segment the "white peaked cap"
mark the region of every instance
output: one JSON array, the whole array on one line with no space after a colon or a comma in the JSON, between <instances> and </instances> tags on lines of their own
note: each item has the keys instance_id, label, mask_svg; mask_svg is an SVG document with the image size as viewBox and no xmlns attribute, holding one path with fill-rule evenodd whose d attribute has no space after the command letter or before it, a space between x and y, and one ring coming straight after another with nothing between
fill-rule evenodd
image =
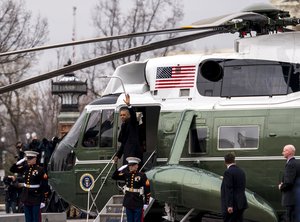
<instances>
[{"instance_id":1,"label":"white peaked cap","mask_svg":"<svg viewBox=\"0 0 300 222\"><path fill-rule=\"evenodd\" d=\"M138 164L142 161L138 158L136 157L127 157L126 159L128 163L128 165L131 165Z\"/></svg>"},{"instance_id":2,"label":"white peaked cap","mask_svg":"<svg viewBox=\"0 0 300 222\"><path fill-rule=\"evenodd\" d=\"M24 151L24 152L27 158L28 157L37 157L37 156L39 153L35 151Z\"/></svg>"}]
</instances>

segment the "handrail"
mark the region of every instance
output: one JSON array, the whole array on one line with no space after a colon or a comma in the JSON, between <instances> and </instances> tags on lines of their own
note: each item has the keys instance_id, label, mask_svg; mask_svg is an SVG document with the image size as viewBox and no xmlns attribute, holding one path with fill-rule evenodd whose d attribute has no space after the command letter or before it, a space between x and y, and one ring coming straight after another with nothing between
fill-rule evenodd
<instances>
[{"instance_id":1,"label":"handrail","mask_svg":"<svg viewBox=\"0 0 300 222\"><path fill-rule=\"evenodd\" d=\"M91 196L93 201L90 208L90 211L93 205L96 206L95 202L99 195L101 190L102 190L103 187L112 168L114 165L114 164L113 162L106 176L105 177L105 178L102 182L101 186L98 191L94 199L93 200L93 196ZM98 212L98 209L97 210Z\"/></svg>"},{"instance_id":2,"label":"handrail","mask_svg":"<svg viewBox=\"0 0 300 222\"><path fill-rule=\"evenodd\" d=\"M116 79L120 80L123 90L125 95L127 95L123 81L121 77L117 76L101 76L96 78L118 78Z\"/></svg>"},{"instance_id":3,"label":"handrail","mask_svg":"<svg viewBox=\"0 0 300 222\"><path fill-rule=\"evenodd\" d=\"M110 160L102 170L100 174L99 174L95 180L96 183L97 181L101 175L102 175L104 171L107 167L109 164L113 163L113 160L116 154L117 153L115 153Z\"/></svg>"},{"instance_id":4,"label":"handrail","mask_svg":"<svg viewBox=\"0 0 300 222\"><path fill-rule=\"evenodd\" d=\"M90 211L89 207L90 193L90 188L88 189L88 193L87 206L87 212L86 216L87 214L86 221L87 222L89 221L89 215Z\"/></svg>"},{"instance_id":5,"label":"handrail","mask_svg":"<svg viewBox=\"0 0 300 222\"><path fill-rule=\"evenodd\" d=\"M121 218L120 222L123 222L124 214L125 207L123 205L121 214Z\"/></svg>"},{"instance_id":6,"label":"handrail","mask_svg":"<svg viewBox=\"0 0 300 222\"><path fill-rule=\"evenodd\" d=\"M152 157L156 152L156 150L154 150L149 157L145 162L139 171L141 172L141 171L146 165L148 163Z\"/></svg>"},{"instance_id":7,"label":"handrail","mask_svg":"<svg viewBox=\"0 0 300 222\"><path fill-rule=\"evenodd\" d=\"M108 176L112 169L114 165L113 158L115 157L116 153L115 153L110 160L105 166L100 173L96 178L94 181L94 183L96 183L100 177L109 165L110 163L111 165L111 166L108 171L106 175L104 180L102 182L100 187L95 196L94 198L91 191L91 189L88 190L88 195L87 202L88 200L87 207L87 222L88 222L88 220L89 214L93 206L95 206L98 214L99 212L99 211L95 202L97 199L106 181ZM91 197L92 201L91 206L89 206L90 199Z\"/></svg>"}]
</instances>

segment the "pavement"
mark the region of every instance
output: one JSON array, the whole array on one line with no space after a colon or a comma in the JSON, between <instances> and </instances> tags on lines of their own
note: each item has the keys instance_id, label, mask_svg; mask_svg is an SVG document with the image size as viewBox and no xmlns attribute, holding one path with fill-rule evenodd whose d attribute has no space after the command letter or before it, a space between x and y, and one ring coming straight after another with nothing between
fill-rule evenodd
<instances>
[{"instance_id":1,"label":"pavement","mask_svg":"<svg viewBox=\"0 0 300 222\"><path fill-rule=\"evenodd\" d=\"M24 217L23 214L11 214L7 215L4 211L0 211L0 222L20 222L18 221L22 222L24 221ZM95 219L90 219L87 221L87 219L67 219L66 222L93 222L94 220ZM222 220L216 219L203 218L202 221L203 222L222 222ZM58 220L54 220L49 218L49 220L41 220L44 221L48 221L55 222L57 221L62 222L64 221ZM17 220L12 218L15 217L20 219Z\"/></svg>"},{"instance_id":2,"label":"pavement","mask_svg":"<svg viewBox=\"0 0 300 222\"><path fill-rule=\"evenodd\" d=\"M20 222L24 221L23 218L23 214L6 214L5 210L5 206L4 204L0 204L0 222L11 222L9 221L16 222ZM54 214L54 219L50 220L50 217L49 220L44 220L47 221L55 222L57 221L61 222L67 221L65 222L92 222L95 220L93 219L88 219L88 221L87 220L86 218L76 218L72 219L72 218L63 219L63 221L61 220L55 220L55 218L67 218L61 215L55 216ZM202 222L222 222L222 220L218 219L204 218L203 217ZM15 216L17 218L19 218L19 220L13 219L11 218ZM46 216L45 214L44 218ZM47 216L49 217L48 214Z\"/></svg>"}]
</instances>

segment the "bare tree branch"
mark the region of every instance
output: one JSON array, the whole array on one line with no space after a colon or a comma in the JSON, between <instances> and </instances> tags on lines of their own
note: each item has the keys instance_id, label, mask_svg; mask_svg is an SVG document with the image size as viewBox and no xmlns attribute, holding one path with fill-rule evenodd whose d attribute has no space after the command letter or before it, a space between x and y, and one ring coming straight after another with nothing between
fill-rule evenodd
<instances>
[{"instance_id":1,"label":"bare tree branch","mask_svg":"<svg viewBox=\"0 0 300 222\"><path fill-rule=\"evenodd\" d=\"M98 36L110 36L128 33L143 32L153 30L161 30L175 27L183 17L182 5L178 1L164 0L135 0L129 10L122 10L121 0L99 0L92 15L93 22ZM85 76L88 80L91 94L99 94L108 81L96 79L103 73L109 75L120 65L133 61L137 61L143 58L166 54L176 47L171 47L147 53L142 55L140 54L116 60L110 62L110 68L106 65L102 66L92 67L85 72ZM95 48L84 54L85 59L101 55L103 55L149 43L154 40L159 40L163 37L155 36L144 36L142 37L134 38L97 43ZM169 35L166 38L173 36Z\"/></svg>"},{"instance_id":2,"label":"bare tree branch","mask_svg":"<svg viewBox=\"0 0 300 222\"><path fill-rule=\"evenodd\" d=\"M25 10L25 5L23 1L3 0L0 3L0 52L11 51L22 48L31 48L45 43L48 32L48 28L47 21L41 17L33 18L30 12ZM32 112L37 105L30 102L33 102L31 91L26 88L22 88L22 89L2 95L0 99L0 118L3 124L1 124L0 131L10 146L14 145L16 141L25 138L25 133L38 128L38 124L33 121L37 116L37 112ZM37 58L35 53L23 53L23 54L4 56L0 57L0 85L6 85L21 80L26 75L27 75Z\"/></svg>"}]
</instances>

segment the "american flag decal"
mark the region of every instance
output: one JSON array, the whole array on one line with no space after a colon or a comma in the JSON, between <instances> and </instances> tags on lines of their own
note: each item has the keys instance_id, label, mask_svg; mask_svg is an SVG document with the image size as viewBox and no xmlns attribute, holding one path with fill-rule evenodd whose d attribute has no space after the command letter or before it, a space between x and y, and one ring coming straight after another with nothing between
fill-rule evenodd
<instances>
[{"instance_id":1,"label":"american flag decal","mask_svg":"<svg viewBox=\"0 0 300 222\"><path fill-rule=\"evenodd\" d=\"M159 89L178 88L191 88L194 86L195 74L196 69L195 65L192 65L188 66L182 66L162 67L157 67L156 80L155 85L155 89Z\"/></svg>"}]
</instances>

